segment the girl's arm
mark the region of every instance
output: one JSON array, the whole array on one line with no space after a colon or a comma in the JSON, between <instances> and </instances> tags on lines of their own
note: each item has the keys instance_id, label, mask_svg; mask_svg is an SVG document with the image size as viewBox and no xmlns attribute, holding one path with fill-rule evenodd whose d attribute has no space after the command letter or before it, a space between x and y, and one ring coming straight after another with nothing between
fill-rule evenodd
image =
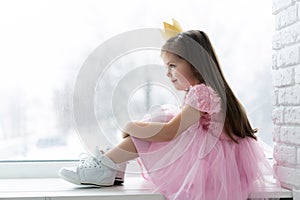
<instances>
[{"instance_id":1,"label":"girl's arm","mask_svg":"<svg viewBox=\"0 0 300 200\"><path fill-rule=\"evenodd\" d=\"M199 121L200 117L205 113L199 111L194 108L190 106L185 106L180 113L176 115L173 119L166 123L154 122L130 122L124 127L123 132L126 134L142 139L146 141L153 141L158 142L169 141L179 135L183 132L189 127L195 123Z\"/></svg>"}]
</instances>

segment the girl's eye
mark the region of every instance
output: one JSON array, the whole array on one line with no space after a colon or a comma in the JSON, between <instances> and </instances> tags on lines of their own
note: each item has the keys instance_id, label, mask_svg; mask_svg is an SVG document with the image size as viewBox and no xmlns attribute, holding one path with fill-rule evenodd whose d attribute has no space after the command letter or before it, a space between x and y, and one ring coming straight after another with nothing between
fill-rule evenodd
<instances>
[{"instance_id":1,"label":"girl's eye","mask_svg":"<svg viewBox=\"0 0 300 200\"><path fill-rule=\"evenodd\" d=\"M171 69L172 71L175 67L175 65L171 64L169 66L170 71Z\"/></svg>"}]
</instances>

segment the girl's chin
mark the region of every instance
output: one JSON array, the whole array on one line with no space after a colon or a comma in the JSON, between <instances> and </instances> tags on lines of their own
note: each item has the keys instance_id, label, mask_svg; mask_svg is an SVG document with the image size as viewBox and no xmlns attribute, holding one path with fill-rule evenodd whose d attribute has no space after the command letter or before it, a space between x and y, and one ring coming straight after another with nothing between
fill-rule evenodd
<instances>
[{"instance_id":1,"label":"girl's chin","mask_svg":"<svg viewBox=\"0 0 300 200\"><path fill-rule=\"evenodd\" d=\"M187 90L185 88L174 86L176 90L181 91Z\"/></svg>"},{"instance_id":2,"label":"girl's chin","mask_svg":"<svg viewBox=\"0 0 300 200\"><path fill-rule=\"evenodd\" d=\"M181 84L178 84L177 80L176 82L173 82L173 86L174 86L176 90L180 91L184 91L189 87Z\"/></svg>"}]
</instances>

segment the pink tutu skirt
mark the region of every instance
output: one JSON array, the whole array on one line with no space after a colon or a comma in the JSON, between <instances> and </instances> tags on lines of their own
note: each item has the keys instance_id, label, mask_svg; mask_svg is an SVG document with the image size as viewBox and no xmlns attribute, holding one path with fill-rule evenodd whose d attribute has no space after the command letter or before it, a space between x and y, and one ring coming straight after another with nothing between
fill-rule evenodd
<instances>
[{"instance_id":1,"label":"pink tutu skirt","mask_svg":"<svg viewBox=\"0 0 300 200\"><path fill-rule=\"evenodd\" d=\"M139 160L145 170L145 175L148 180L152 181L158 191L162 193L168 200L242 200L247 199L249 192L265 184L264 173L272 173L272 169L265 155L263 150L256 140L249 138L239 139L237 143L227 139L222 139L222 137L207 137L211 134L205 133L195 124L178 137L171 141L167 142L150 142L132 137L134 143L139 154ZM173 107L162 107L153 114L145 116L144 121L156 121L165 122L169 120L179 111ZM213 147L203 155L203 149L208 149L207 144L214 139Z\"/></svg>"}]
</instances>

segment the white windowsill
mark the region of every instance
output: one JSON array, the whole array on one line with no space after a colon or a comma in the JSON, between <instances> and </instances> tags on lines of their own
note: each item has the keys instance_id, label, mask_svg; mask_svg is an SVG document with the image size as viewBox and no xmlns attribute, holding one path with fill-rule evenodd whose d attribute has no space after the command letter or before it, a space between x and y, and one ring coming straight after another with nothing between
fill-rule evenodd
<instances>
[{"instance_id":1,"label":"white windowsill","mask_svg":"<svg viewBox=\"0 0 300 200\"><path fill-rule=\"evenodd\" d=\"M126 183L120 186L106 187L99 188L99 187L82 186L78 186L67 182L61 179L56 178L40 179L4 179L0 180L0 199L8 199L12 198L17 199L65 199L95 199L101 197L106 200L124 199L124 197L128 197L125 199L134 199L157 200L164 200L164 198L161 194L157 192L153 192L153 185L139 177L126 177Z\"/></svg>"},{"instance_id":2,"label":"white windowsill","mask_svg":"<svg viewBox=\"0 0 300 200\"><path fill-rule=\"evenodd\" d=\"M154 187L151 183L144 180L140 177L126 177L124 186L104 187L101 188L84 186L77 186L57 178L25 179L0 179L0 199L23 199L21 200L29 199L42 200L59 199L63 200L76 199L88 199L90 200L95 199L116 200L127 199L162 200L166 199L161 194L153 190ZM270 183L269 188L264 188L264 193L259 192L250 194L250 197L254 198L265 197L271 197L292 198L292 192L288 189L278 188Z\"/></svg>"}]
</instances>

